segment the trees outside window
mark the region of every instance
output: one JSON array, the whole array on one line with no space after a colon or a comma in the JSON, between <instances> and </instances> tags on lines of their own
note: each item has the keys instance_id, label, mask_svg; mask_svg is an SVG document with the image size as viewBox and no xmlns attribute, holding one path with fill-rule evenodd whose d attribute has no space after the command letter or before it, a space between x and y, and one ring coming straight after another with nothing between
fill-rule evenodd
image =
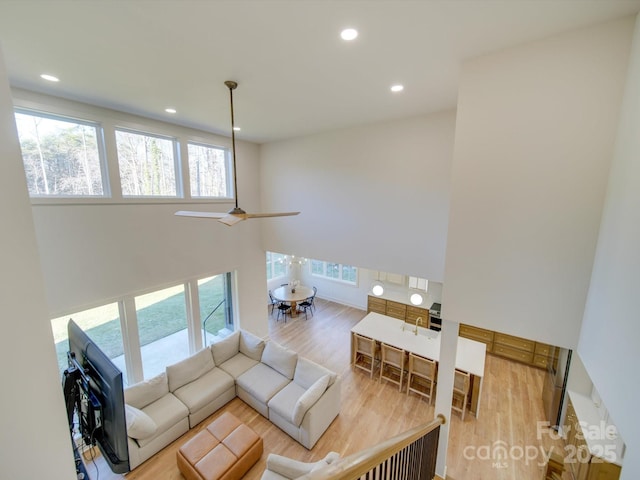
<instances>
[{"instance_id":1,"label":"trees outside window","mask_svg":"<svg viewBox=\"0 0 640 480\"><path fill-rule=\"evenodd\" d=\"M25 111L17 110L15 114L28 188L30 195L48 197L106 196L108 192L104 163L99 140L102 134L99 125L68 118Z\"/></svg>"}]
</instances>

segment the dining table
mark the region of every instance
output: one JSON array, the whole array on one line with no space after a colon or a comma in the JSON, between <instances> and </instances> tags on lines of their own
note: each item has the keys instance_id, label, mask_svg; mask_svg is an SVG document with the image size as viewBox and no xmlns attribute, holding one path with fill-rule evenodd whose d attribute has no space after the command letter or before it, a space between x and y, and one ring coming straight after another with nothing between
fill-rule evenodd
<instances>
[{"instance_id":1,"label":"dining table","mask_svg":"<svg viewBox=\"0 0 640 480\"><path fill-rule=\"evenodd\" d=\"M357 334L373 339L379 343L383 343L432 360L439 364L441 339L440 332L423 327L407 323L401 320L374 312L370 312L351 329L352 339L351 345L353 358L353 350L354 346L353 335ZM484 375L486 354L486 344L462 337L458 337L455 364L456 369L469 373L471 377L471 383L469 403L469 411L478 419L479 413L481 389Z\"/></svg>"},{"instance_id":2,"label":"dining table","mask_svg":"<svg viewBox=\"0 0 640 480\"><path fill-rule=\"evenodd\" d=\"M297 316L297 303L309 298L314 295L314 290L310 287L298 285L294 288L288 285L284 285L275 289L272 294L275 299L281 302L285 302L291 304L291 316L293 317Z\"/></svg>"}]
</instances>

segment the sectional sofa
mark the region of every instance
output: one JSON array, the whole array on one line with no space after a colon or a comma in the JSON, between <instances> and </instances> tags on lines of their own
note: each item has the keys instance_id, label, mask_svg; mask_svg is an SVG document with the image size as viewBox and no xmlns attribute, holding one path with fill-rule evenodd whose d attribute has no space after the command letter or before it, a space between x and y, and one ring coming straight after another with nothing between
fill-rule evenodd
<instances>
[{"instance_id":1,"label":"sectional sofa","mask_svg":"<svg viewBox=\"0 0 640 480\"><path fill-rule=\"evenodd\" d=\"M340 378L333 372L272 341L265 341L247 331L239 330L182 361L167 367L165 373L127 388L124 392L127 422L130 469L136 467L237 396L305 447L310 450L340 412Z\"/></svg>"}]
</instances>

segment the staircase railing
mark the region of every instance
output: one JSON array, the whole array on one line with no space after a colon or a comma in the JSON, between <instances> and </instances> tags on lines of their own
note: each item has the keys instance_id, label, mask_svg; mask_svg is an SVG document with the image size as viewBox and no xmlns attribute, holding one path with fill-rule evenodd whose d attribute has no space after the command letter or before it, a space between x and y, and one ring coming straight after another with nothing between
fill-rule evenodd
<instances>
[{"instance_id":1,"label":"staircase railing","mask_svg":"<svg viewBox=\"0 0 640 480\"><path fill-rule=\"evenodd\" d=\"M202 324L203 335L204 339L204 345L206 348L207 344L207 337L206 324L207 322L222 304L225 303L226 299L224 297L215 308L209 313L205 319Z\"/></svg>"},{"instance_id":2,"label":"staircase railing","mask_svg":"<svg viewBox=\"0 0 640 480\"><path fill-rule=\"evenodd\" d=\"M409 480L432 480L435 475L435 468L440 427L446 423L445 415L439 414L432 422L416 427L369 448L343 458L323 468L309 473L297 480L349 480L362 479Z\"/></svg>"}]
</instances>

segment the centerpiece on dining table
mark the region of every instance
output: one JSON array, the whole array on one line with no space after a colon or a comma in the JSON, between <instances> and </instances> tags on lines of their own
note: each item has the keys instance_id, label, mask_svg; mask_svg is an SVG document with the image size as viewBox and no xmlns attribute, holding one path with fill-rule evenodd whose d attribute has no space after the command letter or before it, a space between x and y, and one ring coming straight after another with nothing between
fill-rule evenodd
<instances>
[{"instance_id":1,"label":"centerpiece on dining table","mask_svg":"<svg viewBox=\"0 0 640 480\"><path fill-rule=\"evenodd\" d=\"M301 284L300 283L298 280L293 280L290 282L291 292L291 293L295 293L296 289L297 286Z\"/></svg>"}]
</instances>

